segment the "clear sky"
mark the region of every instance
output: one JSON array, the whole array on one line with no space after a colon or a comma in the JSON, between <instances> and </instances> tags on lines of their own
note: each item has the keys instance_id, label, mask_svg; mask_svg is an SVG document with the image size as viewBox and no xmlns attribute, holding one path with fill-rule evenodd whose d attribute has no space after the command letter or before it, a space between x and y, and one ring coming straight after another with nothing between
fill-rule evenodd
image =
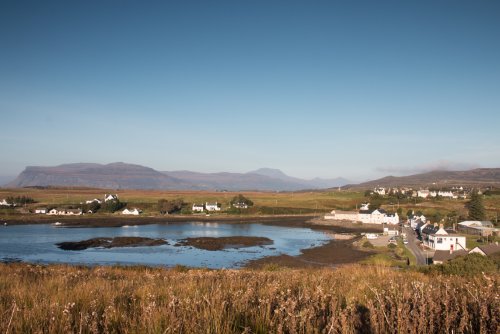
<instances>
[{"instance_id":1,"label":"clear sky","mask_svg":"<svg viewBox=\"0 0 500 334\"><path fill-rule=\"evenodd\" d=\"M261 1L42 1L2 0L0 6L0 175L16 175L27 165L53 165L75 162L108 163L118 161L141 164L160 170L227 171L244 172L261 167L274 167L296 177L345 177L359 181L381 176L409 174L434 168L461 169L476 167L500 167L500 1Z\"/></svg>"}]
</instances>

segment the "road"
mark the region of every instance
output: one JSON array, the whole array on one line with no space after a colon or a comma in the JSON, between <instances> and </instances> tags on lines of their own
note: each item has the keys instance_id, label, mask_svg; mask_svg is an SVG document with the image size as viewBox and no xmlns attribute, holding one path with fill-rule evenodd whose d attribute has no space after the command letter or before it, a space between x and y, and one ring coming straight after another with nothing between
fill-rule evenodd
<instances>
[{"instance_id":1,"label":"road","mask_svg":"<svg viewBox=\"0 0 500 334\"><path fill-rule=\"evenodd\" d=\"M416 264L419 265L426 265L427 263L426 258L426 254L425 253L418 245L419 240L417 239L415 231L409 227L404 227L404 230L407 236L408 244L404 245L413 253L416 258Z\"/></svg>"}]
</instances>

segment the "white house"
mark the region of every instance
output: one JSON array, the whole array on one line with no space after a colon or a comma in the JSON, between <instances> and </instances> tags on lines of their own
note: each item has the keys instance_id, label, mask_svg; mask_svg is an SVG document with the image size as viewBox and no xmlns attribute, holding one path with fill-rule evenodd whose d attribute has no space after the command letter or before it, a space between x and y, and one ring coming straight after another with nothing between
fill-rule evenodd
<instances>
[{"instance_id":1,"label":"white house","mask_svg":"<svg viewBox=\"0 0 500 334\"><path fill-rule=\"evenodd\" d=\"M249 206L245 203L237 202L239 203L233 203L233 207L241 209L247 209L248 207Z\"/></svg>"},{"instance_id":2,"label":"white house","mask_svg":"<svg viewBox=\"0 0 500 334\"><path fill-rule=\"evenodd\" d=\"M447 198L457 199L458 197L458 196L454 194L450 191L440 191L439 190L438 195L442 197Z\"/></svg>"},{"instance_id":3,"label":"white house","mask_svg":"<svg viewBox=\"0 0 500 334\"><path fill-rule=\"evenodd\" d=\"M466 237L456 234L450 234L444 230L443 226L441 225L437 232L429 235L427 240L424 239L424 245L434 250L449 251L467 250L466 245Z\"/></svg>"},{"instance_id":4,"label":"white house","mask_svg":"<svg viewBox=\"0 0 500 334\"><path fill-rule=\"evenodd\" d=\"M82 210L80 209L68 209L54 208L45 214L50 215L80 215L82 214Z\"/></svg>"},{"instance_id":5,"label":"white house","mask_svg":"<svg viewBox=\"0 0 500 334\"><path fill-rule=\"evenodd\" d=\"M130 210L127 208L125 208L122 212L122 214L127 215L139 215L142 211L136 208L135 208L131 210Z\"/></svg>"},{"instance_id":6,"label":"white house","mask_svg":"<svg viewBox=\"0 0 500 334\"><path fill-rule=\"evenodd\" d=\"M91 204L95 202L99 204L103 203L102 202L101 200L94 198L96 199L90 200L88 200L84 203L89 204Z\"/></svg>"},{"instance_id":7,"label":"white house","mask_svg":"<svg viewBox=\"0 0 500 334\"><path fill-rule=\"evenodd\" d=\"M425 198L429 197L430 193L429 190L418 190L417 193L417 197L424 198Z\"/></svg>"},{"instance_id":8,"label":"white house","mask_svg":"<svg viewBox=\"0 0 500 334\"><path fill-rule=\"evenodd\" d=\"M383 230L384 235L393 236L398 236L399 234L399 230L396 228L392 228L384 227Z\"/></svg>"},{"instance_id":9,"label":"white house","mask_svg":"<svg viewBox=\"0 0 500 334\"><path fill-rule=\"evenodd\" d=\"M45 208L37 208L36 210L35 208L35 213L38 214L47 214L47 209Z\"/></svg>"},{"instance_id":10,"label":"white house","mask_svg":"<svg viewBox=\"0 0 500 334\"><path fill-rule=\"evenodd\" d=\"M0 206L11 206L13 205L9 203L5 200L7 199L2 199L4 200L0 201Z\"/></svg>"},{"instance_id":11,"label":"white house","mask_svg":"<svg viewBox=\"0 0 500 334\"><path fill-rule=\"evenodd\" d=\"M204 211L204 207L203 204L193 204L192 207L192 211L195 212L202 212Z\"/></svg>"},{"instance_id":12,"label":"white house","mask_svg":"<svg viewBox=\"0 0 500 334\"><path fill-rule=\"evenodd\" d=\"M206 210L209 211L220 211L221 209L218 203L217 202L213 203L210 203L206 202L205 205Z\"/></svg>"},{"instance_id":13,"label":"white house","mask_svg":"<svg viewBox=\"0 0 500 334\"><path fill-rule=\"evenodd\" d=\"M416 216L412 216L409 220L410 227L413 229L416 229L419 222L427 223L426 222L426 217L423 215L417 216L419 215L414 215Z\"/></svg>"},{"instance_id":14,"label":"white house","mask_svg":"<svg viewBox=\"0 0 500 334\"><path fill-rule=\"evenodd\" d=\"M118 195L116 194L112 195L114 194L105 194L104 201L105 202L111 201L115 201L118 200Z\"/></svg>"},{"instance_id":15,"label":"white house","mask_svg":"<svg viewBox=\"0 0 500 334\"><path fill-rule=\"evenodd\" d=\"M386 193L386 189L382 187L377 187L379 188L374 188L374 193L376 193L380 195L385 195Z\"/></svg>"}]
</instances>

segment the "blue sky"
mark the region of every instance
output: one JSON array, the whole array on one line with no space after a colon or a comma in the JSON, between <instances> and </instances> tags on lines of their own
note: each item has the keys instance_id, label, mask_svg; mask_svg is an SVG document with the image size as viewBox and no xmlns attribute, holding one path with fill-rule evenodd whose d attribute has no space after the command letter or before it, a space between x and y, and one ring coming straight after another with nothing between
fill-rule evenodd
<instances>
[{"instance_id":1,"label":"blue sky","mask_svg":"<svg viewBox=\"0 0 500 334\"><path fill-rule=\"evenodd\" d=\"M75 162L108 163L118 161L141 164L160 170L227 171L244 172L261 167L273 167L297 177L345 177L359 181L381 176L410 174L435 168L458 169L500 166L500 1L191 1L165 2L119 1L7 1L0 2L0 175L16 175L27 165L53 165Z\"/></svg>"}]
</instances>

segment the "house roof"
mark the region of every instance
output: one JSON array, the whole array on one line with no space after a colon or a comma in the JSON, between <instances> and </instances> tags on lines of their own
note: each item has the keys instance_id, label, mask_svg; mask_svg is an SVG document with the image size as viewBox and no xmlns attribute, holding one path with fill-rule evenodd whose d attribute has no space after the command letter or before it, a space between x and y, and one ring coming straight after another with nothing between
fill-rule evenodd
<instances>
[{"instance_id":1,"label":"house roof","mask_svg":"<svg viewBox=\"0 0 500 334\"><path fill-rule=\"evenodd\" d=\"M439 229L439 228L429 224L422 229L422 233L424 234L431 235L436 233Z\"/></svg>"},{"instance_id":2,"label":"house roof","mask_svg":"<svg viewBox=\"0 0 500 334\"><path fill-rule=\"evenodd\" d=\"M434 263L438 261L445 262L458 257L468 255L467 251L463 250L460 250L454 251L450 253L450 251L438 250L434 253L433 259Z\"/></svg>"},{"instance_id":3,"label":"house roof","mask_svg":"<svg viewBox=\"0 0 500 334\"><path fill-rule=\"evenodd\" d=\"M489 221L464 221L459 223L458 224L458 225L470 227L493 227L493 224Z\"/></svg>"},{"instance_id":4,"label":"house roof","mask_svg":"<svg viewBox=\"0 0 500 334\"><path fill-rule=\"evenodd\" d=\"M500 252L500 245L494 244L491 244L487 245L477 246L484 254L489 255L499 252Z\"/></svg>"}]
</instances>

